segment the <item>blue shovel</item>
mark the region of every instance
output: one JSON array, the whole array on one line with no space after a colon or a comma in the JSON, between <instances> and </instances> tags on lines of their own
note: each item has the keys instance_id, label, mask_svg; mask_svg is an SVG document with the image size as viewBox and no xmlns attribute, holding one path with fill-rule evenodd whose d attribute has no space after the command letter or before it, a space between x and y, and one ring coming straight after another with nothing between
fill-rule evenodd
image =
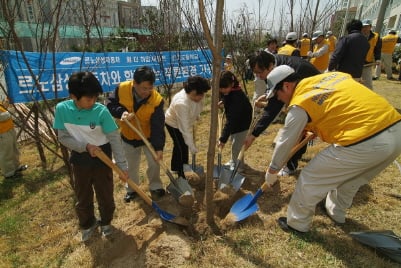
<instances>
[{"instance_id":1,"label":"blue shovel","mask_svg":"<svg viewBox=\"0 0 401 268\"><path fill-rule=\"evenodd\" d=\"M149 205L153 207L159 215L161 219L170 222L180 225L184 226L188 226L190 224L189 223L185 218L177 216L174 215L162 210L140 187L130 179L129 179L125 181L132 189L136 191L141 198ZM115 164L112 161L103 151L100 150L95 152L97 157L119 175L120 175L124 174L122 170Z\"/></svg>"},{"instance_id":2,"label":"blue shovel","mask_svg":"<svg viewBox=\"0 0 401 268\"><path fill-rule=\"evenodd\" d=\"M240 199L235 202L231 208L230 211L226 217L231 221L240 221L254 214L259 208L258 204L256 203L258 198L266 191L269 186L265 181L262 186L258 189L256 193L253 195L249 193ZM310 132L307 132L303 140L294 147L291 151L289 158L293 156L295 153L312 139L314 135Z\"/></svg>"}]
</instances>

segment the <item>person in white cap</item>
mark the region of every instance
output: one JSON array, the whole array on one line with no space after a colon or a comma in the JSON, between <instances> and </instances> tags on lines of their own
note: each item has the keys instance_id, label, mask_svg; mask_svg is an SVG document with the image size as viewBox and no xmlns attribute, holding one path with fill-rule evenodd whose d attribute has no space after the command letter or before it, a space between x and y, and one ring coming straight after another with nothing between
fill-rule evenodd
<instances>
[{"instance_id":1,"label":"person in white cap","mask_svg":"<svg viewBox=\"0 0 401 268\"><path fill-rule=\"evenodd\" d=\"M225 59L224 66L224 70L234 72L234 67L232 59L232 55L228 54Z\"/></svg>"},{"instance_id":2,"label":"person in white cap","mask_svg":"<svg viewBox=\"0 0 401 268\"><path fill-rule=\"evenodd\" d=\"M373 89L373 85L372 80L373 80L372 71L372 67L376 65L381 65L381 46L382 44L381 39L378 33L372 32L372 23L370 19L365 19L361 21L363 26L361 31L363 35L367 38L370 46L368 52L366 56L365 62L362 73L362 81L368 88Z\"/></svg>"},{"instance_id":3,"label":"person in white cap","mask_svg":"<svg viewBox=\"0 0 401 268\"><path fill-rule=\"evenodd\" d=\"M279 49L277 53L278 54L292 56L299 56L300 58L300 50L297 48L296 43L298 39L297 34L296 32L289 32L286 36L285 45L280 48Z\"/></svg>"},{"instance_id":4,"label":"person in white cap","mask_svg":"<svg viewBox=\"0 0 401 268\"><path fill-rule=\"evenodd\" d=\"M312 36L312 40L315 44L314 43L313 53L312 51L308 51L307 56L312 59L310 61L322 74L327 69L329 62L329 46L327 41L324 37L324 35L322 31L319 30L314 32Z\"/></svg>"},{"instance_id":5,"label":"person in white cap","mask_svg":"<svg viewBox=\"0 0 401 268\"><path fill-rule=\"evenodd\" d=\"M388 34L383 37L382 36L381 58L381 63L383 64L386 74L388 80L395 80L392 75L392 64L393 62L392 57L394 50L395 46L397 43L401 43L401 38L396 35L396 30L392 29L393 30L389 30ZM381 65L376 65L375 75L376 76L372 79L375 80L379 78L382 70Z\"/></svg>"},{"instance_id":6,"label":"person in white cap","mask_svg":"<svg viewBox=\"0 0 401 268\"><path fill-rule=\"evenodd\" d=\"M317 154L301 171L287 209L287 217L280 217L277 222L283 230L299 233L310 231L312 220L316 206L320 201L324 200L324 212L337 224L345 223L346 211L352 204L353 198L361 186L368 183L399 156L401 152L401 114L384 98L353 79L349 74L338 72L330 72L299 80L299 77L291 67L283 65L277 67L271 71L267 78L272 87L276 92L278 99L288 105L288 112L283 130L274 150L270 163L265 175L265 180L268 186L272 187L278 179L277 173L284 164L291 151L305 131L311 131L329 145Z\"/></svg>"},{"instance_id":7,"label":"person in white cap","mask_svg":"<svg viewBox=\"0 0 401 268\"><path fill-rule=\"evenodd\" d=\"M305 59L307 59L307 52L310 50L311 46L311 41L308 35L308 33L304 33L302 36L302 40L301 38L298 43L298 47L300 51L300 56Z\"/></svg>"}]
</instances>

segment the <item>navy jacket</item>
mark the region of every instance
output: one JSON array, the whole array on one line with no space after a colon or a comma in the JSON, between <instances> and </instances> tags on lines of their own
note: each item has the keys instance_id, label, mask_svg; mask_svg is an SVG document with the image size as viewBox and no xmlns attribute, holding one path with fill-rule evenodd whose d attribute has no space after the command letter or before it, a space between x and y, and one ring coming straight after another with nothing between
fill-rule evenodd
<instances>
[{"instance_id":1,"label":"navy jacket","mask_svg":"<svg viewBox=\"0 0 401 268\"><path fill-rule=\"evenodd\" d=\"M362 74L362 71L365 60L366 55L369 49L369 44L367 38L359 31L352 31L349 34L339 39L337 43L336 48L332 55L330 59L328 70L331 71L335 70L343 72L348 73L354 78L360 78Z\"/></svg>"}]
</instances>

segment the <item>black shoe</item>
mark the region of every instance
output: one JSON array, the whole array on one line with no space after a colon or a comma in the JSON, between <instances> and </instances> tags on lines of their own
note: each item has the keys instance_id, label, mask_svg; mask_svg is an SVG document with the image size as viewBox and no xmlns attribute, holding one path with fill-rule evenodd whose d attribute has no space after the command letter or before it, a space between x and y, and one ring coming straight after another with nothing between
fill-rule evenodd
<instances>
[{"instance_id":1,"label":"black shoe","mask_svg":"<svg viewBox=\"0 0 401 268\"><path fill-rule=\"evenodd\" d=\"M127 204L128 203L136 198L139 195L135 192L127 192L124 198L124 200Z\"/></svg>"},{"instance_id":2,"label":"black shoe","mask_svg":"<svg viewBox=\"0 0 401 268\"><path fill-rule=\"evenodd\" d=\"M165 191L164 189L155 189L157 190L152 190L150 191L152 196L154 196L160 198L164 196L166 192Z\"/></svg>"},{"instance_id":3,"label":"black shoe","mask_svg":"<svg viewBox=\"0 0 401 268\"><path fill-rule=\"evenodd\" d=\"M287 232L292 232L296 234L304 234L307 232L302 232L295 229L291 227L287 224L287 218L285 217L281 217L277 220L279 225L281 229Z\"/></svg>"},{"instance_id":4,"label":"black shoe","mask_svg":"<svg viewBox=\"0 0 401 268\"><path fill-rule=\"evenodd\" d=\"M25 165L20 165L16 171L14 172L21 172L27 169L28 167L28 165L24 164Z\"/></svg>"}]
</instances>

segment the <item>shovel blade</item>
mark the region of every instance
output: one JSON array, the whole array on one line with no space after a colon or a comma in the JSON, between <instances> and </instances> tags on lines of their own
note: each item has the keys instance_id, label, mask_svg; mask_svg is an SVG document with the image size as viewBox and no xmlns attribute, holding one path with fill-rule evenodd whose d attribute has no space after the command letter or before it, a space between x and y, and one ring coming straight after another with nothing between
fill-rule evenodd
<instances>
[{"instance_id":1,"label":"shovel blade","mask_svg":"<svg viewBox=\"0 0 401 268\"><path fill-rule=\"evenodd\" d=\"M243 220L256 213L259 209L259 207L257 203L255 203L247 208L247 209L236 214L235 215L235 221L239 221Z\"/></svg>"},{"instance_id":2,"label":"shovel blade","mask_svg":"<svg viewBox=\"0 0 401 268\"><path fill-rule=\"evenodd\" d=\"M245 177L238 173L236 173L233 179L230 183L233 187L236 190L234 191L238 191L241 187L245 179Z\"/></svg>"},{"instance_id":3,"label":"shovel blade","mask_svg":"<svg viewBox=\"0 0 401 268\"><path fill-rule=\"evenodd\" d=\"M223 166L220 171L219 182L218 186L220 190L221 189L225 187L225 186L229 184L230 180L230 177L232 172L231 170L226 168Z\"/></svg>"}]
</instances>

